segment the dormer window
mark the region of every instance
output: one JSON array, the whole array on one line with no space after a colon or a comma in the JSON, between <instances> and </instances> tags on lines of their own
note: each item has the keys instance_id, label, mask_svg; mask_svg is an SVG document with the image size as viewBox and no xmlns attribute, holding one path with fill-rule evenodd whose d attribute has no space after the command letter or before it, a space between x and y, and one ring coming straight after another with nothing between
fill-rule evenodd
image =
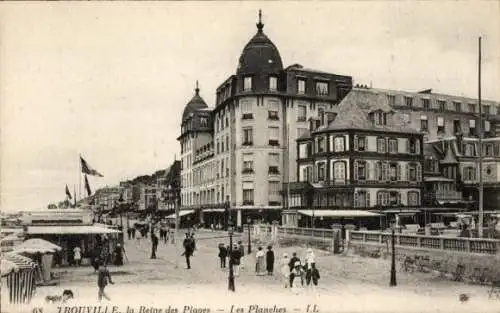
<instances>
[{"instance_id":1,"label":"dormer window","mask_svg":"<svg viewBox=\"0 0 500 313\"><path fill-rule=\"evenodd\" d=\"M202 117L200 120L200 123L201 127L207 127L208 125L208 121L206 117Z\"/></svg>"},{"instance_id":2,"label":"dormer window","mask_svg":"<svg viewBox=\"0 0 500 313\"><path fill-rule=\"evenodd\" d=\"M317 83L316 81L316 94L321 96L325 96L329 94L328 86L328 82L322 82L318 81Z\"/></svg>"},{"instance_id":3,"label":"dormer window","mask_svg":"<svg viewBox=\"0 0 500 313\"><path fill-rule=\"evenodd\" d=\"M306 81L303 79L298 79L297 84L297 93L300 94L305 94L306 88Z\"/></svg>"},{"instance_id":4,"label":"dormer window","mask_svg":"<svg viewBox=\"0 0 500 313\"><path fill-rule=\"evenodd\" d=\"M245 76L244 81L243 91L247 92L252 91L252 77L246 77Z\"/></svg>"},{"instance_id":5,"label":"dormer window","mask_svg":"<svg viewBox=\"0 0 500 313\"><path fill-rule=\"evenodd\" d=\"M388 117L388 113L385 113L380 111L378 112L373 112L371 118L373 123L376 125L382 126L387 125Z\"/></svg>"},{"instance_id":6,"label":"dormer window","mask_svg":"<svg viewBox=\"0 0 500 313\"><path fill-rule=\"evenodd\" d=\"M277 77L271 76L269 78L269 90L272 91L277 91Z\"/></svg>"}]
</instances>

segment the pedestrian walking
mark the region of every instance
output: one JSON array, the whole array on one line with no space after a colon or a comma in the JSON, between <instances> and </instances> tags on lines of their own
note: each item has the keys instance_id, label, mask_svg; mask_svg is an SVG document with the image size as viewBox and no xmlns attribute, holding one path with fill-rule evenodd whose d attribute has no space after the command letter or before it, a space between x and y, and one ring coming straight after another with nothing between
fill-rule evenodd
<instances>
[{"instance_id":1,"label":"pedestrian walking","mask_svg":"<svg viewBox=\"0 0 500 313\"><path fill-rule=\"evenodd\" d=\"M258 250L256 254L256 272L257 276L259 276L263 274L264 270L265 266L264 268L265 261L264 260L265 254L262 248L263 247L258 247Z\"/></svg>"},{"instance_id":2,"label":"pedestrian walking","mask_svg":"<svg viewBox=\"0 0 500 313\"><path fill-rule=\"evenodd\" d=\"M283 279L284 287L287 288L289 283L290 270L289 267L289 261L288 254L286 253L284 253L281 260L280 261L280 269L281 275Z\"/></svg>"},{"instance_id":3,"label":"pedestrian walking","mask_svg":"<svg viewBox=\"0 0 500 313\"><path fill-rule=\"evenodd\" d=\"M244 267L244 260L245 252L245 248L242 242L243 241L238 241L238 248L240 252L241 257L240 262L240 268L243 269Z\"/></svg>"},{"instance_id":4,"label":"pedestrian walking","mask_svg":"<svg viewBox=\"0 0 500 313\"><path fill-rule=\"evenodd\" d=\"M299 288L302 287L304 282L303 281L304 270L299 260L295 262L294 267L291 273L290 274L290 278L289 280L290 284L291 291L298 294L300 289ZM299 286L299 280L300 282L300 287Z\"/></svg>"},{"instance_id":5,"label":"pedestrian walking","mask_svg":"<svg viewBox=\"0 0 500 313\"><path fill-rule=\"evenodd\" d=\"M266 266L267 274L269 275L273 275L275 258L274 251L272 250L272 246L267 246L268 250L266 254Z\"/></svg>"},{"instance_id":6,"label":"pedestrian walking","mask_svg":"<svg viewBox=\"0 0 500 313\"><path fill-rule=\"evenodd\" d=\"M183 242L184 251L182 255L185 256L187 269L191 269L190 258L193 254L193 248L194 246L192 242L191 237L189 233L186 233L185 236L186 236Z\"/></svg>"},{"instance_id":7,"label":"pedestrian walking","mask_svg":"<svg viewBox=\"0 0 500 313\"><path fill-rule=\"evenodd\" d=\"M127 227L127 230L128 240L131 240L132 236L132 229L129 227Z\"/></svg>"},{"instance_id":8,"label":"pedestrian walking","mask_svg":"<svg viewBox=\"0 0 500 313\"><path fill-rule=\"evenodd\" d=\"M293 269L294 269L296 261L300 263L300 259L297 257L297 253L294 252L292 255L292 257L289 262L289 270L291 273Z\"/></svg>"},{"instance_id":9,"label":"pedestrian walking","mask_svg":"<svg viewBox=\"0 0 500 313\"><path fill-rule=\"evenodd\" d=\"M154 233L152 233L151 236L152 244L152 248L151 259L156 259L156 254L157 248L159 241L157 235Z\"/></svg>"},{"instance_id":10,"label":"pedestrian walking","mask_svg":"<svg viewBox=\"0 0 500 313\"><path fill-rule=\"evenodd\" d=\"M111 299L107 296L105 292L105 288L109 282L110 284L114 284L114 283L111 278L109 271L105 263L104 264L100 264L98 272L98 278L97 282L99 291L98 292L98 300L101 301L103 297L109 301L111 301Z\"/></svg>"},{"instance_id":11,"label":"pedestrian walking","mask_svg":"<svg viewBox=\"0 0 500 313\"><path fill-rule=\"evenodd\" d=\"M133 226L131 230L132 238L133 239L135 239L136 233L136 228L134 227Z\"/></svg>"},{"instance_id":12,"label":"pedestrian walking","mask_svg":"<svg viewBox=\"0 0 500 313\"><path fill-rule=\"evenodd\" d=\"M224 244L222 243L220 243L218 247L219 247L219 252L218 256L220 261L220 268L225 268L226 266L226 260L228 253L228 252Z\"/></svg>"},{"instance_id":13,"label":"pedestrian walking","mask_svg":"<svg viewBox=\"0 0 500 313\"><path fill-rule=\"evenodd\" d=\"M76 246L73 250L73 257L75 266L80 266L81 262L81 248L78 246Z\"/></svg>"},{"instance_id":14,"label":"pedestrian walking","mask_svg":"<svg viewBox=\"0 0 500 313\"><path fill-rule=\"evenodd\" d=\"M239 276L240 265L241 259L241 254L236 244L234 244L232 249L231 252L230 258L229 265L233 267L234 274L235 276Z\"/></svg>"},{"instance_id":15,"label":"pedestrian walking","mask_svg":"<svg viewBox=\"0 0 500 313\"><path fill-rule=\"evenodd\" d=\"M115 261L115 265L120 266L124 265L123 264L123 253L124 251L122 245L118 243L116 246L115 251L115 256L116 254Z\"/></svg>"},{"instance_id":16,"label":"pedestrian walking","mask_svg":"<svg viewBox=\"0 0 500 313\"><path fill-rule=\"evenodd\" d=\"M315 265L315 263L311 263L311 269L307 272L306 277L306 284L309 288L309 285L314 291L318 283L319 278L320 280L320 275L318 270ZM311 286L311 280L313 284Z\"/></svg>"}]
</instances>

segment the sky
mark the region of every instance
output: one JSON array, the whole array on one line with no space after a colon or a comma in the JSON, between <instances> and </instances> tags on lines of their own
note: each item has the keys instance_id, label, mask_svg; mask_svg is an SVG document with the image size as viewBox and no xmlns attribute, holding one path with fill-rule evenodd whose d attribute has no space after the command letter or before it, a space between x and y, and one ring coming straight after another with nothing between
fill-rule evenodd
<instances>
[{"instance_id":1,"label":"sky","mask_svg":"<svg viewBox=\"0 0 500 313\"><path fill-rule=\"evenodd\" d=\"M255 33L258 8L263 10L264 31L279 49L285 66L298 63L310 68L353 76L354 82L379 88L414 91L432 88L434 92L477 98L477 37L483 36L483 98L500 101L500 1L382 2L333 2L75 2L0 3L0 211L11 211L38 209L65 199L65 184L79 192L79 153L94 167L103 174L103 178L90 178L91 188L116 185L120 181L166 168L179 156L180 148L176 139L180 132L180 118L185 105L194 94L195 81L199 80L201 95L210 106L214 105L216 87L236 71L238 59L244 46Z\"/></svg>"}]
</instances>

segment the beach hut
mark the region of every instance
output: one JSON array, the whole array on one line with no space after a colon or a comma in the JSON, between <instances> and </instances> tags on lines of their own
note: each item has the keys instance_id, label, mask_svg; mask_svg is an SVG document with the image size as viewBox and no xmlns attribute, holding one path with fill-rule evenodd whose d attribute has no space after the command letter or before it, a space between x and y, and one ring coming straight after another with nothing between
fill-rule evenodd
<instances>
[{"instance_id":1,"label":"beach hut","mask_svg":"<svg viewBox=\"0 0 500 313\"><path fill-rule=\"evenodd\" d=\"M16 304L30 303L36 287L35 281L38 268L37 264L29 258L13 253L7 253L0 257L2 285L7 286L7 289L3 288L2 293L5 289L8 293L5 298L2 294L2 299L9 298L9 303Z\"/></svg>"}]
</instances>

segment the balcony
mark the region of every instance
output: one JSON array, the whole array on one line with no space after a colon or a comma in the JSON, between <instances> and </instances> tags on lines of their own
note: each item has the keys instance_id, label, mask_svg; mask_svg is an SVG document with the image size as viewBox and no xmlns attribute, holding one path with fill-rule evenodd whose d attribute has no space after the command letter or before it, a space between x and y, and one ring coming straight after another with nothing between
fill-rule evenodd
<instances>
[{"instance_id":1,"label":"balcony","mask_svg":"<svg viewBox=\"0 0 500 313\"><path fill-rule=\"evenodd\" d=\"M462 200L463 197L461 192L455 191L426 191L424 194L424 199L428 201L458 201Z\"/></svg>"}]
</instances>

